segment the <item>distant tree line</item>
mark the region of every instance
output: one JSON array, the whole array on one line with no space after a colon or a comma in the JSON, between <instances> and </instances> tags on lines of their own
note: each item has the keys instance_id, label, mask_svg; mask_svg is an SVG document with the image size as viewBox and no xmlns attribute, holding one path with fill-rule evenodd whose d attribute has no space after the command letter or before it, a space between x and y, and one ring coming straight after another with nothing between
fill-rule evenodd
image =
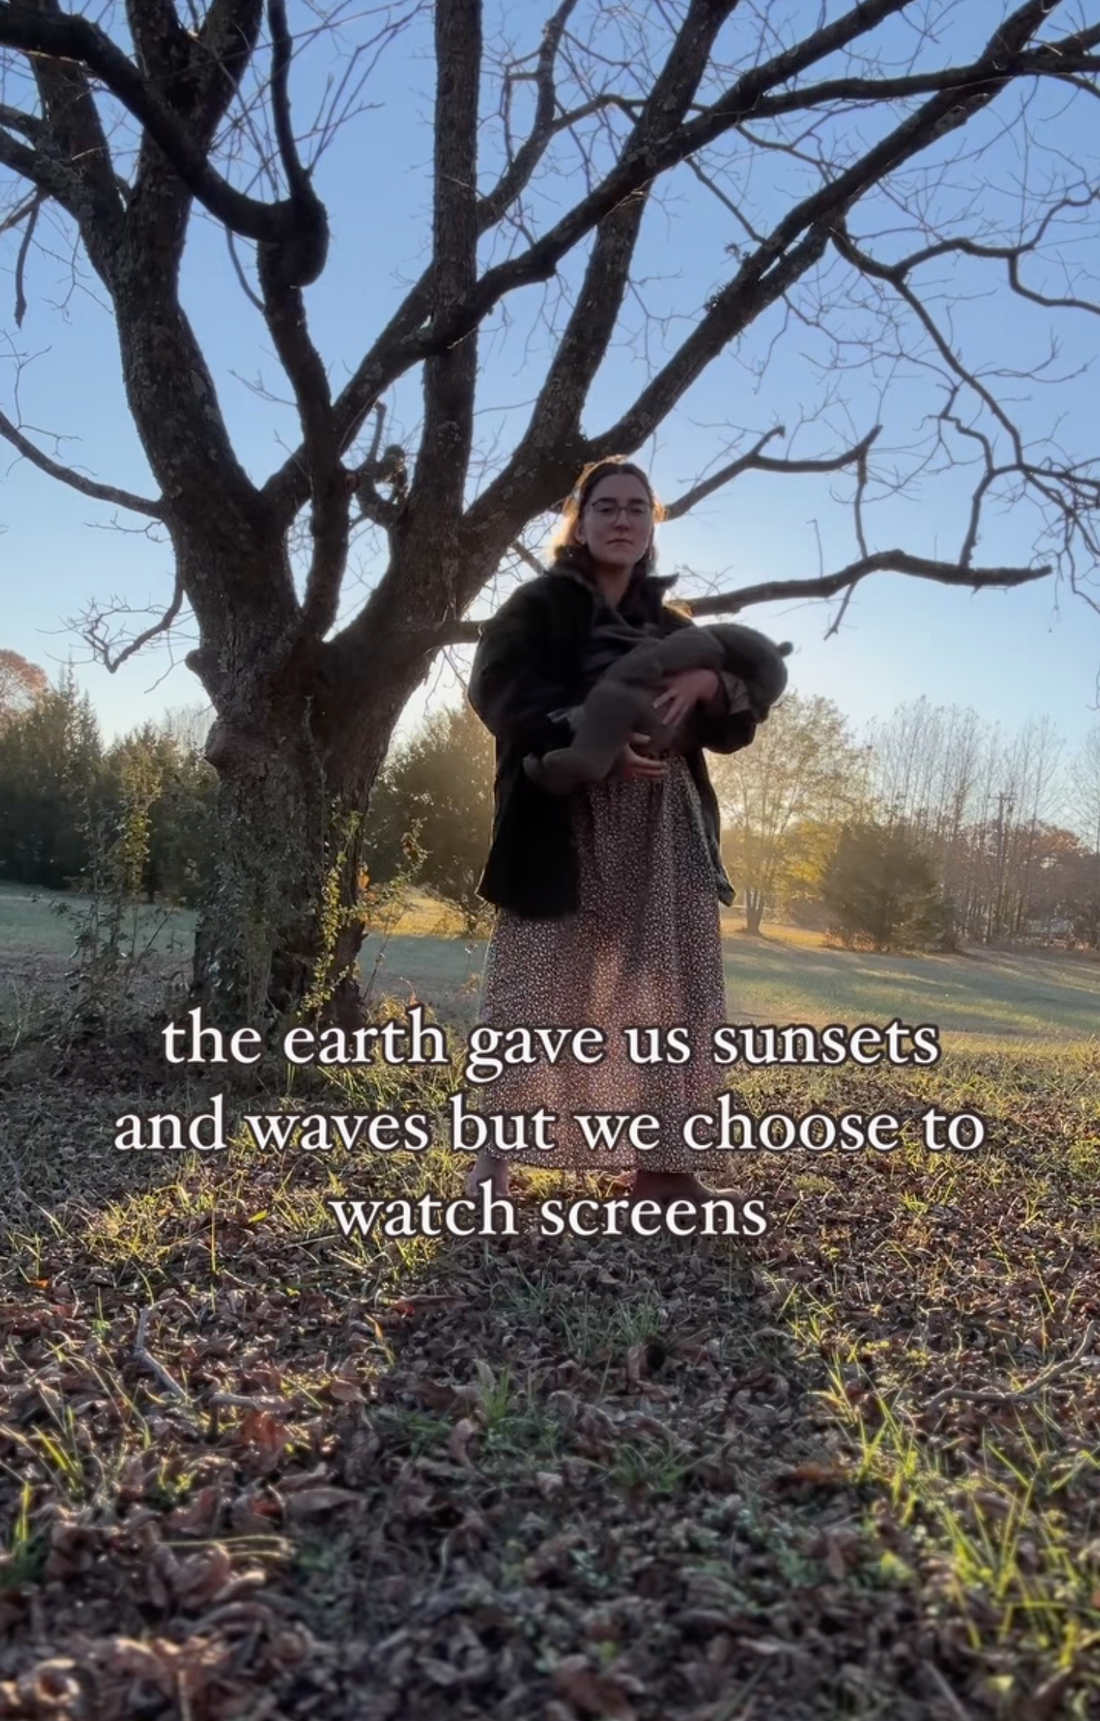
<instances>
[{"instance_id":1,"label":"distant tree line","mask_svg":"<svg viewBox=\"0 0 1100 1721\"><path fill-rule=\"evenodd\" d=\"M875 947L953 948L955 944L1029 940L1100 947L1100 727L1093 730L1074 759L1063 759L1063 746L1048 719L1030 722L1011 738L970 710L933 708L925 698L903 706L857 744L835 704L790 692L743 752L713 761L712 772L725 815L727 862L740 891L749 930L757 930L765 914L830 931L844 942Z\"/></svg>"},{"instance_id":2,"label":"distant tree line","mask_svg":"<svg viewBox=\"0 0 1100 1721\"><path fill-rule=\"evenodd\" d=\"M88 696L80 693L69 675L53 688L38 666L13 667L14 653L0 653L0 880L56 890L91 888L102 874L103 865L140 830L138 876L127 869L128 884L147 900L195 906L205 887L214 850L214 776L184 722L148 723L106 746Z\"/></svg>"},{"instance_id":3,"label":"distant tree line","mask_svg":"<svg viewBox=\"0 0 1100 1721\"><path fill-rule=\"evenodd\" d=\"M851 947L952 949L958 944L1027 939L1100 948L1100 728L1067 764L1049 721L1032 722L1009 740L971 711L943 710L919 699L857 741L835 703L791 691L774 710L749 749L710 761L723 812L726 862L750 933L775 918L822 930ZM203 726L181 713L104 746L89 702L68 677L52 689L40 668L0 651L0 879L62 890L91 882L97 861L141 822L140 890L148 899L194 906L207 882L215 843L215 776L202 757ZM484 930L487 909L476 894L492 820L493 743L467 704L431 714L412 737L392 748L371 801L362 881L383 886L403 874L460 911L468 931Z\"/></svg>"}]
</instances>

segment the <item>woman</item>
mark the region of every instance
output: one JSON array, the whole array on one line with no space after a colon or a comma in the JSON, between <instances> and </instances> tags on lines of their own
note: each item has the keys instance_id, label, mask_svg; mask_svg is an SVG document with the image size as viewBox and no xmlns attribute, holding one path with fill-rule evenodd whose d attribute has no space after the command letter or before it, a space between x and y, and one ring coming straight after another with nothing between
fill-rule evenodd
<instances>
[{"instance_id":1,"label":"woman","mask_svg":"<svg viewBox=\"0 0 1100 1721\"><path fill-rule=\"evenodd\" d=\"M499 1195L507 1192L509 1159L569 1170L634 1171L633 1199L704 1199L716 1194L694 1174L702 1155L681 1141L685 1118L714 1104L710 1031L726 1019L718 902L734 900L720 857L718 809L701 748L731 753L752 741L756 725L742 682L712 669L686 670L668 679L653 703L669 728L693 714L688 751L668 758L650 756L645 735L634 731L612 775L560 797L550 793L523 770L524 757L569 745L573 716L610 652L692 623L662 602L669 580L655 577L654 529L662 514L644 470L615 458L586 467L565 506L550 568L519 588L482 630L469 685L470 702L497 740L494 833L479 893L499 909L486 960L479 1022L498 1027L599 1027L607 1037L602 1061L513 1066L479 1091L481 1111L520 1114L546 1108L557 1116L554 1151L481 1152L466 1184L469 1194L488 1178ZM661 1119L660 1144L642 1154L621 1137L614 1149L588 1146L574 1113L648 1114ZM686 1026L694 1049L690 1061L632 1062L622 1029Z\"/></svg>"}]
</instances>

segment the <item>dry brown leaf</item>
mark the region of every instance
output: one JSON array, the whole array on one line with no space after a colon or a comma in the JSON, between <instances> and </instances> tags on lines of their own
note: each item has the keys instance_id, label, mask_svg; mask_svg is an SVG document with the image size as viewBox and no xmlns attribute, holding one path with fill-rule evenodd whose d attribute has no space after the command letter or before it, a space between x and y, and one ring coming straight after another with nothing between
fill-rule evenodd
<instances>
[{"instance_id":1,"label":"dry brown leaf","mask_svg":"<svg viewBox=\"0 0 1100 1721\"><path fill-rule=\"evenodd\" d=\"M468 1449L471 1441L479 1432L478 1424L470 1418L463 1418L454 1427L448 1440L447 1447L448 1453L454 1462L463 1465L473 1465Z\"/></svg>"},{"instance_id":2,"label":"dry brown leaf","mask_svg":"<svg viewBox=\"0 0 1100 1721\"><path fill-rule=\"evenodd\" d=\"M416 1381L411 1388L422 1403L433 1409L447 1411L452 1410L458 1401L458 1392L452 1385L425 1379Z\"/></svg>"},{"instance_id":3,"label":"dry brown leaf","mask_svg":"<svg viewBox=\"0 0 1100 1721\"><path fill-rule=\"evenodd\" d=\"M790 1489L802 1487L839 1488L850 1484L851 1478L849 1471L835 1464L824 1464L812 1461L778 1472L775 1478L775 1486L780 1489Z\"/></svg>"},{"instance_id":4,"label":"dry brown leaf","mask_svg":"<svg viewBox=\"0 0 1100 1721\"><path fill-rule=\"evenodd\" d=\"M257 1445L264 1451L273 1455L282 1451L291 1441L291 1436L286 1424L279 1420L269 1410L254 1410L245 1417L239 1429L239 1437L243 1442Z\"/></svg>"},{"instance_id":5,"label":"dry brown leaf","mask_svg":"<svg viewBox=\"0 0 1100 1721\"><path fill-rule=\"evenodd\" d=\"M331 1477L330 1467L324 1463L318 1463L312 1470L286 1476L280 1481L280 1487L283 1494L290 1494L328 1482Z\"/></svg>"},{"instance_id":6,"label":"dry brown leaf","mask_svg":"<svg viewBox=\"0 0 1100 1721\"><path fill-rule=\"evenodd\" d=\"M208 1602L229 1580L232 1574L232 1564L227 1550L219 1543L210 1548L188 1557L180 1562L170 1579L172 1589L177 1598L186 1599L194 1603Z\"/></svg>"},{"instance_id":7,"label":"dry brown leaf","mask_svg":"<svg viewBox=\"0 0 1100 1721\"><path fill-rule=\"evenodd\" d=\"M601 1721L634 1721L636 1710L622 1687L609 1672L598 1672L583 1655L565 1657L554 1670L550 1681L556 1694L566 1699L585 1715L597 1718Z\"/></svg>"},{"instance_id":8,"label":"dry brown leaf","mask_svg":"<svg viewBox=\"0 0 1100 1721\"><path fill-rule=\"evenodd\" d=\"M173 1673L165 1664L165 1659L152 1645L120 1636L102 1646L99 1658L109 1673L122 1674L155 1684L166 1697L172 1695L175 1684Z\"/></svg>"},{"instance_id":9,"label":"dry brown leaf","mask_svg":"<svg viewBox=\"0 0 1100 1721\"><path fill-rule=\"evenodd\" d=\"M644 1340L635 1344L628 1349L626 1359L627 1378L632 1383L636 1385L648 1376L648 1365L647 1361L648 1345Z\"/></svg>"},{"instance_id":10,"label":"dry brown leaf","mask_svg":"<svg viewBox=\"0 0 1100 1721\"><path fill-rule=\"evenodd\" d=\"M288 1495L285 1508L287 1519L292 1522L318 1515L342 1506L349 1506L360 1501L361 1496L353 1491L333 1485L322 1485L298 1490Z\"/></svg>"},{"instance_id":11,"label":"dry brown leaf","mask_svg":"<svg viewBox=\"0 0 1100 1721\"><path fill-rule=\"evenodd\" d=\"M271 1534L274 1525L282 1516L282 1507L277 1500L251 1493L244 1493L234 1502L230 1511L230 1520L233 1530L238 1534Z\"/></svg>"},{"instance_id":12,"label":"dry brown leaf","mask_svg":"<svg viewBox=\"0 0 1100 1721\"><path fill-rule=\"evenodd\" d=\"M334 1378L329 1384L328 1389L329 1395L339 1403L365 1403L365 1397L359 1385L353 1381Z\"/></svg>"},{"instance_id":13,"label":"dry brown leaf","mask_svg":"<svg viewBox=\"0 0 1100 1721\"><path fill-rule=\"evenodd\" d=\"M208 1485L198 1491L193 1500L186 1506L178 1507L168 1514L166 1525L170 1533L206 1537L214 1532L226 1496L217 1485Z\"/></svg>"}]
</instances>

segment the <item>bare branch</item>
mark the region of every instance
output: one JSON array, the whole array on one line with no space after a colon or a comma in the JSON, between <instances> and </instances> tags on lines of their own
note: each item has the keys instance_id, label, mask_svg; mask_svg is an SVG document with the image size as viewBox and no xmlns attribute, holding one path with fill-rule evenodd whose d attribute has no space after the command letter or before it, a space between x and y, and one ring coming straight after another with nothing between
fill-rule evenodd
<instances>
[{"instance_id":1,"label":"bare branch","mask_svg":"<svg viewBox=\"0 0 1100 1721\"><path fill-rule=\"evenodd\" d=\"M255 293L245 273L244 267L238 255L235 237L231 230L227 229L226 234L230 259L243 293L252 306L263 315L265 311L263 300Z\"/></svg>"},{"instance_id":2,"label":"bare branch","mask_svg":"<svg viewBox=\"0 0 1100 1721\"><path fill-rule=\"evenodd\" d=\"M312 498L311 526L312 556L302 609L302 630L322 638L335 621L349 540L349 490L334 429L330 386L324 364L309 334L302 290L291 282L298 270L287 271L285 254L277 247L260 245L258 265L266 321L282 363L293 386L303 433L305 458ZM302 196L302 185L314 197L297 152L289 108L289 76L292 54L284 0L268 0L273 43L271 91L275 128L282 165L293 197Z\"/></svg>"},{"instance_id":3,"label":"bare branch","mask_svg":"<svg viewBox=\"0 0 1100 1721\"><path fill-rule=\"evenodd\" d=\"M79 206L78 187L71 172L63 163L52 159L41 151L28 148L0 130L0 166L5 167L56 200L74 216Z\"/></svg>"},{"instance_id":4,"label":"bare branch","mask_svg":"<svg viewBox=\"0 0 1100 1721\"><path fill-rule=\"evenodd\" d=\"M534 574L541 574L544 570L543 565L538 558L527 546L517 539L513 541L509 547L512 552L522 560Z\"/></svg>"},{"instance_id":5,"label":"bare branch","mask_svg":"<svg viewBox=\"0 0 1100 1721\"><path fill-rule=\"evenodd\" d=\"M602 181L526 252L485 272L470 293L444 317L428 322L432 301L431 277L422 277L335 402L342 447L348 447L377 397L411 366L460 342L507 295L523 286L550 279L562 259L629 194L642 189L693 151L752 115L763 92L840 49L905 6L910 0L860 0L860 4L798 45L752 69L699 121L678 125L615 165ZM264 489L284 518L301 506L301 456L295 454ZM738 0L722 0L699 10L698 28L715 28L733 10ZM643 105L639 127L649 115L656 133L663 111L652 96ZM666 88L661 93L666 103L677 93ZM690 60L685 58L685 76L690 75Z\"/></svg>"},{"instance_id":6,"label":"bare branch","mask_svg":"<svg viewBox=\"0 0 1100 1721\"><path fill-rule=\"evenodd\" d=\"M682 516L698 503L746 471L755 470L792 475L835 472L854 464L861 469L869 450L881 431L882 426L875 426L859 443L835 456L825 458L777 459L763 455L761 451L775 437L785 435L784 426L776 426L759 439L754 448L694 487L664 509L664 517L671 520Z\"/></svg>"},{"instance_id":7,"label":"bare branch","mask_svg":"<svg viewBox=\"0 0 1100 1721\"><path fill-rule=\"evenodd\" d=\"M27 217L35 212L43 195L37 191L32 194L9 215L0 221L0 235L19 226Z\"/></svg>"},{"instance_id":8,"label":"bare branch","mask_svg":"<svg viewBox=\"0 0 1100 1721\"><path fill-rule=\"evenodd\" d=\"M37 144L44 131L43 121L37 117L0 103L0 125L22 134L33 144Z\"/></svg>"},{"instance_id":9,"label":"bare branch","mask_svg":"<svg viewBox=\"0 0 1100 1721\"><path fill-rule=\"evenodd\" d=\"M155 519L164 520L166 513L164 502L141 497L128 491L87 478L46 455L27 439L12 421L0 410L0 434L25 458L49 476L94 499L112 503L134 512L145 514Z\"/></svg>"},{"instance_id":10,"label":"bare branch","mask_svg":"<svg viewBox=\"0 0 1100 1721\"><path fill-rule=\"evenodd\" d=\"M833 573L812 578L767 581L732 593L695 598L677 593L677 601L695 617L738 614L758 604L805 599L826 599L848 590L872 573L895 572L952 586L963 586L975 591L987 588L1010 588L1037 581L1051 574L1052 567L963 569L956 564L928 559L896 549L876 552L858 560ZM477 643L484 621L466 621L440 629L437 644L442 645Z\"/></svg>"},{"instance_id":11,"label":"bare branch","mask_svg":"<svg viewBox=\"0 0 1100 1721\"><path fill-rule=\"evenodd\" d=\"M477 166L479 82L482 49L480 0L438 0L435 9L436 86L433 209L433 311L436 321L445 321L476 291L478 231ZM443 579L448 589L446 603L460 613L454 579L456 550L454 522L460 517L473 434L473 416L477 371L476 322L456 341L439 346L423 367L424 421L419 453L408 500L410 531L420 543L433 545L436 581Z\"/></svg>"},{"instance_id":12,"label":"bare branch","mask_svg":"<svg viewBox=\"0 0 1100 1721\"><path fill-rule=\"evenodd\" d=\"M694 599L687 597L680 599L696 616L735 613L756 604L804 598L829 598L850 587L871 573L895 572L952 586L966 587L974 591L990 587L1012 588L1045 578L1053 571L1051 565L1029 568L1002 567L982 569L961 567L955 563L919 557L897 548L867 555L831 574L814 578L767 581L734 593Z\"/></svg>"},{"instance_id":13,"label":"bare branch","mask_svg":"<svg viewBox=\"0 0 1100 1721\"><path fill-rule=\"evenodd\" d=\"M392 443L379 453L385 418L385 406L379 402L375 409L375 424L369 453L359 466L346 474L349 489L359 502L362 517L392 533L406 503L408 489L407 458L404 448ZM380 482L388 485L391 490L390 498L382 498L376 487Z\"/></svg>"},{"instance_id":14,"label":"bare branch","mask_svg":"<svg viewBox=\"0 0 1100 1721\"><path fill-rule=\"evenodd\" d=\"M15 275L15 300L14 315L16 326L21 328L27 307L25 291L25 272L27 258L45 193L38 191L32 199L25 230L20 245L17 257Z\"/></svg>"},{"instance_id":15,"label":"bare branch","mask_svg":"<svg viewBox=\"0 0 1100 1721\"><path fill-rule=\"evenodd\" d=\"M141 124L145 133L156 143L193 196L218 219L235 232L271 246L289 285L306 286L320 275L327 251L328 230L325 210L308 184L292 183L288 199L268 205L237 191L213 167L207 153L154 86L100 27L84 16L22 11L9 0L0 0L0 44L54 64L72 61L94 74ZM278 23L272 22L272 36L278 35ZM276 10L281 0L268 0Z\"/></svg>"},{"instance_id":16,"label":"bare branch","mask_svg":"<svg viewBox=\"0 0 1100 1721\"><path fill-rule=\"evenodd\" d=\"M534 120L530 134L509 164L494 190L479 201L478 218L482 232L499 220L528 183L555 130L555 89L554 66L563 31L578 0L564 0L545 25L535 75L538 92Z\"/></svg>"},{"instance_id":17,"label":"bare branch","mask_svg":"<svg viewBox=\"0 0 1100 1721\"><path fill-rule=\"evenodd\" d=\"M92 609L82 621L81 630L95 657L101 661L110 673L116 673L123 663L141 651L149 642L163 634L169 633L181 609L184 593L181 573L177 570L172 598L168 607L159 619L117 650L113 649L102 625L104 618L101 612Z\"/></svg>"}]
</instances>

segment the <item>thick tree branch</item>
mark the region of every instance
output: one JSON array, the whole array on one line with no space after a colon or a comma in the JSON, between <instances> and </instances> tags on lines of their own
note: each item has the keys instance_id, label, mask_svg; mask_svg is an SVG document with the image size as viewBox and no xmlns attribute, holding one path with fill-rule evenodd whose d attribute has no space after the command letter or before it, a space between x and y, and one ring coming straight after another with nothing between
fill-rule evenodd
<instances>
[{"instance_id":1,"label":"thick tree branch","mask_svg":"<svg viewBox=\"0 0 1100 1721\"><path fill-rule=\"evenodd\" d=\"M261 253L260 277L264 292L265 319L279 357L293 387L304 437L304 451L310 478L312 502L311 521L312 556L305 589L302 621L304 630L321 638L335 622L349 539L349 491L334 431L330 386L324 365L309 334L302 293L269 275Z\"/></svg>"},{"instance_id":2,"label":"thick tree branch","mask_svg":"<svg viewBox=\"0 0 1100 1721\"><path fill-rule=\"evenodd\" d=\"M40 118L0 103L0 125L23 134L32 144L40 141L44 128L44 123Z\"/></svg>"},{"instance_id":3,"label":"thick tree branch","mask_svg":"<svg viewBox=\"0 0 1100 1721\"><path fill-rule=\"evenodd\" d=\"M305 286L317 278L323 268L327 246L327 216L312 191L307 198L292 184L289 199L267 205L236 190L214 169L205 150L149 80L100 27L83 16L25 10L13 0L0 0L0 44L55 62L74 61L100 79L136 119L169 161L192 195L219 220L236 233L274 247L279 254L288 285Z\"/></svg>"},{"instance_id":4,"label":"thick tree branch","mask_svg":"<svg viewBox=\"0 0 1100 1721\"><path fill-rule=\"evenodd\" d=\"M0 129L0 165L7 168L55 200L72 215L76 216L80 205L80 187L72 171L54 159L42 149L30 149Z\"/></svg>"},{"instance_id":5,"label":"thick tree branch","mask_svg":"<svg viewBox=\"0 0 1100 1721\"><path fill-rule=\"evenodd\" d=\"M47 475L92 498L113 504L158 520L164 520L166 510L162 501L145 498L125 490L87 478L46 455L25 437L15 424L0 410L0 433L20 454Z\"/></svg>"},{"instance_id":6,"label":"thick tree branch","mask_svg":"<svg viewBox=\"0 0 1100 1721\"><path fill-rule=\"evenodd\" d=\"M121 237L124 208L119 192L108 142L85 70L79 65L44 56L32 56L31 65L43 111L44 125L38 146L40 154L47 150L63 162L80 191L75 201L75 211L87 252L101 270ZM58 0L38 0L38 11L54 21L65 21Z\"/></svg>"},{"instance_id":7,"label":"thick tree branch","mask_svg":"<svg viewBox=\"0 0 1100 1721\"><path fill-rule=\"evenodd\" d=\"M294 234L261 245L261 257L266 259L267 276L284 284L288 289L305 287L320 276L327 256L329 236L327 214L299 158L290 114L289 79L292 50L284 0L268 0L268 16L272 39L272 110L277 144L295 218Z\"/></svg>"},{"instance_id":8,"label":"thick tree branch","mask_svg":"<svg viewBox=\"0 0 1100 1721\"><path fill-rule=\"evenodd\" d=\"M297 399L312 497L311 532L313 549L303 602L302 631L320 638L331 628L336 616L349 539L349 493L334 424L330 386L324 365L309 333L302 291L291 282L298 270L287 270L285 252L265 244L258 248L258 267L267 324ZM283 0L268 0L273 40L272 99L275 129L282 165L293 196L313 195L297 153L289 107L289 76L292 53Z\"/></svg>"},{"instance_id":9,"label":"thick tree branch","mask_svg":"<svg viewBox=\"0 0 1100 1721\"><path fill-rule=\"evenodd\" d=\"M435 9L436 90L433 213L433 313L436 321L447 321L474 291L477 277L478 212L477 175L479 84L482 52L480 0L438 0ZM434 548L434 579L445 578L449 589L454 581L444 572L455 556L454 521L460 517L473 436L473 416L477 369L476 323L457 341L436 352L424 366L424 427L408 501L409 535ZM457 593L449 590L448 600L458 614Z\"/></svg>"},{"instance_id":10,"label":"thick tree branch","mask_svg":"<svg viewBox=\"0 0 1100 1721\"><path fill-rule=\"evenodd\" d=\"M126 15L140 71L146 79L157 84L165 100L174 107L186 107L192 98L192 92L188 87L191 68L192 39L180 23L172 0L126 0Z\"/></svg>"},{"instance_id":11,"label":"thick tree branch","mask_svg":"<svg viewBox=\"0 0 1100 1721\"><path fill-rule=\"evenodd\" d=\"M672 128L652 146L618 162L598 187L521 255L484 273L468 300L443 321L426 322L431 285L422 279L335 402L342 448L348 447L375 399L411 366L462 339L503 297L521 287L549 279L564 256L624 198L743 121L757 116L766 93L866 34L907 5L909 0L866 0L803 41L742 75L728 92L697 118ZM996 32L984 55L967 67L931 75L930 88L939 93L914 118L895 129L888 140L818 194L818 204L808 198L757 253L758 274L775 260L799 231L854 200L873 183L984 106L1005 86L1005 70L1050 11L1050 0L1030 0ZM1011 75L1052 75L1055 67L1069 72L1100 33L1091 29L1065 39L1055 54L1048 44L1037 50ZM295 455L269 483L268 494L283 513L302 504L300 457ZM738 319L727 312L708 325L718 349L737 332ZM814 243L802 254L807 268L821 251ZM641 112L660 113L650 99ZM599 441L614 440L622 425ZM743 272L738 290L749 285ZM648 429L630 444L639 446ZM730 333L718 334L724 321Z\"/></svg>"},{"instance_id":12,"label":"thick tree branch","mask_svg":"<svg viewBox=\"0 0 1100 1721\"><path fill-rule=\"evenodd\" d=\"M506 488L537 455L579 435L581 415L595 377L604 360L620 314L647 203L647 193L644 188L625 198L597 227L596 239L578 298L548 370L527 431L507 468L496 481L497 488ZM620 153L623 162L642 157L659 144L669 127L681 124L705 74L714 43L734 4L715 5L712 0L692 0L667 60ZM470 525L476 534L478 526L476 514Z\"/></svg>"},{"instance_id":13,"label":"thick tree branch","mask_svg":"<svg viewBox=\"0 0 1100 1721\"><path fill-rule=\"evenodd\" d=\"M890 549L864 556L831 574L811 578L767 581L730 594L710 595L696 599L686 597L678 598L697 616L738 613L746 608L764 603L807 598L827 599L851 588L870 574L892 572L976 591L987 588L1014 588L1047 577L1053 571L1049 565L1033 567L964 568L955 563L920 557L898 549Z\"/></svg>"},{"instance_id":14,"label":"thick tree branch","mask_svg":"<svg viewBox=\"0 0 1100 1721\"><path fill-rule=\"evenodd\" d=\"M685 606L695 618L737 614L759 604L804 599L827 599L852 588L861 580L874 573L895 572L951 586L964 586L974 591L989 588L1013 588L1049 576L1052 567L964 569L956 564L928 559L896 549L874 552L831 574L809 578L766 581L731 593L692 598L677 593L677 603ZM484 621L466 621L440 629L439 645L477 643Z\"/></svg>"},{"instance_id":15,"label":"thick tree branch","mask_svg":"<svg viewBox=\"0 0 1100 1721\"><path fill-rule=\"evenodd\" d=\"M591 458L639 448L720 350L818 261L849 210L866 192L941 136L946 119L961 124L996 95L1004 84L987 76L959 102L956 91L937 94L853 164L789 211L765 242L747 257L734 279L711 300L705 316L662 371L654 377L617 424L590 441ZM994 37L978 65L991 70L1002 62L1006 40L1014 46L1025 27L1036 29L1049 11L1048 0L1031 0Z\"/></svg>"},{"instance_id":16,"label":"thick tree branch","mask_svg":"<svg viewBox=\"0 0 1100 1721\"><path fill-rule=\"evenodd\" d=\"M628 195L643 188L698 148L749 116L764 90L789 78L845 46L909 4L911 0L862 0L841 18L741 77L726 98L722 112L711 110L712 135L697 130L698 122L672 127L660 140L616 165L599 185L526 252L484 273L466 300L445 319L428 322L432 302L430 278L422 278L358 368L335 402L341 445L346 450L377 398L412 365L461 341L510 291L551 278L564 256ZM282 517L292 517L304 500L302 456L296 452L264 489ZM656 131L662 114L650 96L641 107L642 121L649 115ZM727 17L738 0L721 0L718 9Z\"/></svg>"}]
</instances>

